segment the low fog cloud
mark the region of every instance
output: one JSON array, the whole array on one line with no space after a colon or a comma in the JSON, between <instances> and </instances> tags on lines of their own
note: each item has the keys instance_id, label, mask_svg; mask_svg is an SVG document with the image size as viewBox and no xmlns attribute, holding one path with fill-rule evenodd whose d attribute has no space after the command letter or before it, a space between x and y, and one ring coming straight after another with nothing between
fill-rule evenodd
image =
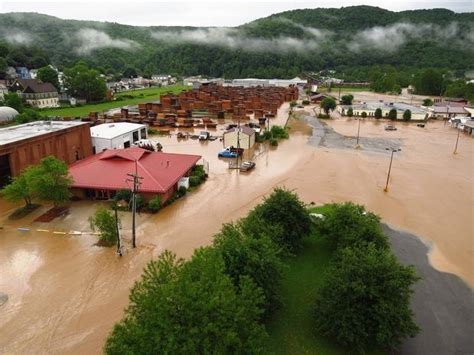
<instances>
[{"instance_id":1,"label":"low fog cloud","mask_svg":"<svg viewBox=\"0 0 474 355\"><path fill-rule=\"evenodd\" d=\"M446 26L442 27L438 25L427 24L397 23L392 25L384 27L374 27L357 33L347 45L348 49L355 52L359 52L365 50L380 50L386 52L394 52L402 46L411 40L424 38L428 40L432 40L445 42L460 41L468 41L467 45L474 43L474 31L472 27L463 32L457 23L452 23Z\"/></svg>"},{"instance_id":2,"label":"low fog cloud","mask_svg":"<svg viewBox=\"0 0 474 355\"><path fill-rule=\"evenodd\" d=\"M74 39L78 41L76 52L83 54L87 54L97 49L104 48L117 48L121 49L130 50L141 47L138 43L132 40L126 39L111 38L107 33L90 28L80 29L76 34Z\"/></svg>"},{"instance_id":3,"label":"low fog cloud","mask_svg":"<svg viewBox=\"0 0 474 355\"><path fill-rule=\"evenodd\" d=\"M158 31L151 34L153 38L166 41L172 43L189 43L213 45L235 49L240 49L252 51L273 52L280 52L284 53L294 51L317 50L325 39L326 36L324 32L313 28L305 30L312 36L306 39L300 39L284 36L268 39L247 37L241 33L238 29L217 27L218 28L209 28L189 30L173 31Z\"/></svg>"},{"instance_id":4,"label":"low fog cloud","mask_svg":"<svg viewBox=\"0 0 474 355\"><path fill-rule=\"evenodd\" d=\"M0 31L0 38L11 44L28 45L32 43L34 39L34 37L30 34L24 31L17 29L6 29L8 30L4 30Z\"/></svg>"}]
</instances>

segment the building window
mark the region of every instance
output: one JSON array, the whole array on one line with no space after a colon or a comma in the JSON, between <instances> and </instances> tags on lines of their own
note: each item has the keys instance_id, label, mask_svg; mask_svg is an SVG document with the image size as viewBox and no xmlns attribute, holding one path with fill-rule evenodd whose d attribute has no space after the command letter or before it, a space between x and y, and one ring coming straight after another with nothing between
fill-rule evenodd
<instances>
[{"instance_id":1,"label":"building window","mask_svg":"<svg viewBox=\"0 0 474 355\"><path fill-rule=\"evenodd\" d=\"M146 137L146 128L142 128L144 129L141 129L141 139L145 139Z\"/></svg>"},{"instance_id":2,"label":"building window","mask_svg":"<svg viewBox=\"0 0 474 355\"><path fill-rule=\"evenodd\" d=\"M136 143L139 139L139 133L138 131L134 131L133 134L133 143Z\"/></svg>"}]
</instances>

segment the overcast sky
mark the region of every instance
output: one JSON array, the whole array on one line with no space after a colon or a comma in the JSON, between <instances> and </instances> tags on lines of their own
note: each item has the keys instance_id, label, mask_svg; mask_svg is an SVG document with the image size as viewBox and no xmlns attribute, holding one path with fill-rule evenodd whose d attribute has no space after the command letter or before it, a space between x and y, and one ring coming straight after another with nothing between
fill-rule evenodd
<instances>
[{"instance_id":1,"label":"overcast sky","mask_svg":"<svg viewBox=\"0 0 474 355\"><path fill-rule=\"evenodd\" d=\"M343 1L339 0L311 1L302 0L294 1L231 0L209 1L191 1L175 0L171 1L149 0L126 1L118 0L87 0L79 1L59 0L45 1L33 0L29 1L13 0L0 0L0 13L13 12L35 12L47 14L67 19L91 20L117 22L125 24L146 26L155 25L220 26L236 26L275 13L287 10L323 7L338 7L364 4L377 6L396 11L412 9L435 8L447 8L457 12L474 12L474 0L399 0L393 1L369 0L361 1L349 0Z\"/></svg>"}]
</instances>

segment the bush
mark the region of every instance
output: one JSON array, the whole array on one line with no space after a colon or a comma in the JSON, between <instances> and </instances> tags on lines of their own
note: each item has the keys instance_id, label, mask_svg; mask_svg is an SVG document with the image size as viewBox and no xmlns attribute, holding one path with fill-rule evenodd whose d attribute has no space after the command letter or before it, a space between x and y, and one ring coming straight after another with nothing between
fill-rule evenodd
<instances>
[{"instance_id":1,"label":"bush","mask_svg":"<svg viewBox=\"0 0 474 355\"><path fill-rule=\"evenodd\" d=\"M221 255L224 261L226 273L232 278L234 285L238 286L240 279L244 276L248 276L262 289L265 296L265 307L267 315L271 314L281 304L280 293L280 289L284 265L279 257L279 252L276 246L269 237L263 236L256 238L244 234L238 225L225 224L220 233L215 236L214 243L214 247Z\"/></svg>"},{"instance_id":2,"label":"bush","mask_svg":"<svg viewBox=\"0 0 474 355\"><path fill-rule=\"evenodd\" d=\"M385 349L397 347L405 337L413 337L420 331L413 319L413 313L410 307L411 287L418 279L413 268L401 265L393 255L387 250L380 249L374 243L362 248L349 248L342 250L328 271L323 283L317 294L314 313L315 317L315 329L317 333L326 336L340 344L360 352L376 349Z\"/></svg>"},{"instance_id":3,"label":"bush","mask_svg":"<svg viewBox=\"0 0 474 355\"><path fill-rule=\"evenodd\" d=\"M266 130L266 131L263 132L263 138L264 140L268 140L271 139L272 135L271 131Z\"/></svg>"},{"instance_id":4,"label":"bush","mask_svg":"<svg viewBox=\"0 0 474 355\"><path fill-rule=\"evenodd\" d=\"M138 194L136 194L136 199L135 204L136 202L136 210L139 211L143 210L146 205L147 205L145 200L142 195Z\"/></svg>"},{"instance_id":5,"label":"bush","mask_svg":"<svg viewBox=\"0 0 474 355\"><path fill-rule=\"evenodd\" d=\"M190 176L189 179L189 186L191 187L195 187L199 185L200 185L201 181L201 179L197 176Z\"/></svg>"},{"instance_id":6,"label":"bush","mask_svg":"<svg viewBox=\"0 0 474 355\"><path fill-rule=\"evenodd\" d=\"M393 109L390 110L388 114L388 118L392 120L396 120L397 118L397 110L393 108Z\"/></svg>"},{"instance_id":7,"label":"bush","mask_svg":"<svg viewBox=\"0 0 474 355\"><path fill-rule=\"evenodd\" d=\"M329 119L330 117L329 115L320 113L316 116L320 119Z\"/></svg>"},{"instance_id":8,"label":"bush","mask_svg":"<svg viewBox=\"0 0 474 355\"><path fill-rule=\"evenodd\" d=\"M159 134L159 131L155 129L151 128L148 128L147 131L148 134L151 135L155 135Z\"/></svg>"},{"instance_id":9,"label":"bush","mask_svg":"<svg viewBox=\"0 0 474 355\"><path fill-rule=\"evenodd\" d=\"M187 190L185 186L180 186L177 193L177 197L179 198L185 196L187 192Z\"/></svg>"},{"instance_id":10,"label":"bush","mask_svg":"<svg viewBox=\"0 0 474 355\"><path fill-rule=\"evenodd\" d=\"M310 101L308 100L303 100L302 103L302 105L309 105L310 103Z\"/></svg>"},{"instance_id":11,"label":"bush","mask_svg":"<svg viewBox=\"0 0 474 355\"><path fill-rule=\"evenodd\" d=\"M132 195L132 194L131 190L126 189L122 189L117 191L114 197L114 200L118 202L123 200L127 202L128 203L130 202Z\"/></svg>"},{"instance_id":12,"label":"bush","mask_svg":"<svg viewBox=\"0 0 474 355\"><path fill-rule=\"evenodd\" d=\"M408 109L404 111L403 115L403 119L406 121L412 120L411 119L411 115L412 115L410 110Z\"/></svg>"},{"instance_id":13,"label":"bush","mask_svg":"<svg viewBox=\"0 0 474 355\"><path fill-rule=\"evenodd\" d=\"M299 199L297 195L289 191L280 188L276 188L271 195L266 198L263 203L255 207L241 223L242 230L245 234L254 236L263 235L270 237L274 243L287 252L293 253L300 249L303 238L310 234L312 226L312 222L305 206Z\"/></svg>"},{"instance_id":14,"label":"bush","mask_svg":"<svg viewBox=\"0 0 474 355\"><path fill-rule=\"evenodd\" d=\"M361 114L362 119L363 118L366 118L367 116L367 114L364 110Z\"/></svg>"},{"instance_id":15,"label":"bush","mask_svg":"<svg viewBox=\"0 0 474 355\"><path fill-rule=\"evenodd\" d=\"M351 94L346 94L341 97L341 101L343 105L352 105L352 100L353 102L354 96Z\"/></svg>"},{"instance_id":16,"label":"bush","mask_svg":"<svg viewBox=\"0 0 474 355\"><path fill-rule=\"evenodd\" d=\"M31 109L24 109L22 113L18 114L15 118L16 123L21 124L27 123L40 120L42 119L41 115L36 111Z\"/></svg>"},{"instance_id":17,"label":"bush","mask_svg":"<svg viewBox=\"0 0 474 355\"><path fill-rule=\"evenodd\" d=\"M160 196L156 196L148 201L148 205L147 207L149 211L153 213L157 213L161 208L161 198Z\"/></svg>"},{"instance_id":18,"label":"bush","mask_svg":"<svg viewBox=\"0 0 474 355\"><path fill-rule=\"evenodd\" d=\"M429 98L427 98L423 100L423 106L431 106L433 105L433 101Z\"/></svg>"},{"instance_id":19,"label":"bush","mask_svg":"<svg viewBox=\"0 0 474 355\"><path fill-rule=\"evenodd\" d=\"M347 114L348 117L352 117L353 115L353 108L352 107L348 109Z\"/></svg>"},{"instance_id":20,"label":"bush","mask_svg":"<svg viewBox=\"0 0 474 355\"><path fill-rule=\"evenodd\" d=\"M270 141L269 140L271 146L278 146L278 140L275 138L271 138Z\"/></svg>"},{"instance_id":21,"label":"bush","mask_svg":"<svg viewBox=\"0 0 474 355\"><path fill-rule=\"evenodd\" d=\"M99 242L100 242L108 246L114 245L117 241L117 230L115 216L107 209L103 207L99 207L93 216L92 215L89 219L90 226L93 231L97 231L100 233Z\"/></svg>"},{"instance_id":22,"label":"bush","mask_svg":"<svg viewBox=\"0 0 474 355\"><path fill-rule=\"evenodd\" d=\"M197 249L190 262L179 261L170 251L165 251L157 260L149 262L141 279L136 283L131 292L129 306L122 321L116 325L106 342L104 350L105 354L190 354L263 353L265 342L268 336L264 327L260 322L263 310L262 306L264 301L262 290L248 277L242 277L237 287L225 270L225 265L220 254L208 248Z\"/></svg>"},{"instance_id":23,"label":"bush","mask_svg":"<svg viewBox=\"0 0 474 355\"><path fill-rule=\"evenodd\" d=\"M283 127L276 125L275 125L271 127L270 131L273 138L278 139L287 139L289 138L289 134L287 130Z\"/></svg>"},{"instance_id":24,"label":"bush","mask_svg":"<svg viewBox=\"0 0 474 355\"><path fill-rule=\"evenodd\" d=\"M325 215L324 219L316 221L316 228L323 238L327 239L334 250L339 250L349 247L363 246L372 243L378 247L384 249L389 249L388 240L381 228L380 223L380 218L371 212L367 212L363 206L354 204L350 201L342 204L332 204Z\"/></svg>"},{"instance_id":25,"label":"bush","mask_svg":"<svg viewBox=\"0 0 474 355\"><path fill-rule=\"evenodd\" d=\"M377 119L381 119L382 117L382 110L379 108L377 108L374 113L374 117Z\"/></svg>"}]
</instances>

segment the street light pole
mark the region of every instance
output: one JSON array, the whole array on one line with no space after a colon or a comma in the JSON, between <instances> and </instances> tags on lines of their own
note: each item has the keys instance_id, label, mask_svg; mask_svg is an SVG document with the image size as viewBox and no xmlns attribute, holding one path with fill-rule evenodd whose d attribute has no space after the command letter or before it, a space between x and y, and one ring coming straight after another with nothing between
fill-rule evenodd
<instances>
[{"instance_id":1,"label":"street light pole","mask_svg":"<svg viewBox=\"0 0 474 355\"><path fill-rule=\"evenodd\" d=\"M455 148L453 152L453 154L457 154L458 143L460 135L460 130L461 129L457 128L458 132L456 141Z\"/></svg>"},{"instance_id":2,"label":"street light pole","mask_svg":"<svg viewBox=\"0 0 474 355\"><path fill-rule=\"evenodd\" d=\"M396 149L386 148L386 150L391 150L391 156L390 161L389 168L387 176L386 184L384 190L386 192L388 191L388 187L391 170L393 158L395 152L401 151L401 149Z\"/></svg>"}]
</instances>

